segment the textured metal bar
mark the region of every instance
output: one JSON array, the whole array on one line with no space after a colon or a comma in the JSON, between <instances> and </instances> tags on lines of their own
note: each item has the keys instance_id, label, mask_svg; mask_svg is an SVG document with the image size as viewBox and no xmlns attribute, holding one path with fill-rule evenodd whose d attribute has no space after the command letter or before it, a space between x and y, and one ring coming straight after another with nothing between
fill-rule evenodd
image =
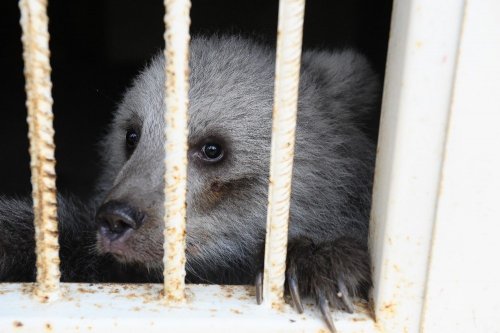
<instances>
[{"instance_id":1,"label":"textured metal bar","mask_svg":"<svg viewBox=\"0 0 500 333\"><path fill-rule=\"evenodd\" d=\"M302 41L302 32L305 0L281 0L279 7L278 38L277 46L275 87L273 117L269 190L266 245L265 256L263 293L265 303L279 308L283 304L284 284L285 277L288 227L295 136L295 134Z\"/></svg>"},{"instance_id":2,"label":"textured metal bar","mask_svg":"<svg viewBox=\"0 0 500 333\"><path fill-rule=\"evenodd\" d=\"M188 0L165 0L166 12L165 19L166 30L164 35L166 44L165 52L166 64L165 68L166 72L165 100L166 106L165 118L166 126L166 155L165 163L166 167L165 182L165 227L164 234L165 238L164 249L164 290L166 299L171 302L182 302L185 298L185 256L186 186L187 164L187 119L189 79L189 29L190 21L189 12L192 3Z\"/></svg>"},{"instance_id":3,"label":"textured metal bar","mask_svg":"<svg viewBox=\"0 0 500 333\"><path fill-rule=\"evenodd\" d=\"M26 82L27 103L31 162L31 177L33 192L34 219L36 240L37 268L37 285L35 292L42 300L46 301L58 297L60 276L59 265L59 253L56 198L56 181L54 151L55 147L53 139L54 138L51 90L52 86L50 78L51 70L49 56L50 58L47 7L47 0L21 0L19 4L21 11L22 40L24 49L23 55L25 64L24 71Z\"/></svg>"}]
</instances>

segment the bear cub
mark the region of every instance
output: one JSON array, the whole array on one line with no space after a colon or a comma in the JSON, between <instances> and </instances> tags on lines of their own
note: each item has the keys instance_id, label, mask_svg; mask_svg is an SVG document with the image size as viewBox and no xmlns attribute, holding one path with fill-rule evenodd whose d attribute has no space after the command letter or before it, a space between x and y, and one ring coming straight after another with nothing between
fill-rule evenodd
<instances>
[{"instance_id":1,"label":"bear cub","mask_svg":"<svg viewBox=\"0 0 500 333\"><path fill-rule=\"evenodd\" d=\"M261 279L266 222L275 57L274 49L238 36L193 37L190 52L189 125L186 266L189 282L246 284ZM287 287L297 308L301 310L301 296L313 296L324 311L325 304L352 312L352 296L365 297L370 284L370 270L367 242L369 213L375 150L375 143L368 126L379 106L380 83L365 57L352 50L336 51L305 51L302 58L290 218L287 269ZM156 282L161 280L163 248L164 157L164 149L164 57L159 55L151 60L124 95L107 134L101 143L103 170L93 199L89 203L70 196L59 195L60 244L62 281L127 281ZM30 281L36 277L31 200L0 197L0 281Z\"/></svg>"}]
</instances>

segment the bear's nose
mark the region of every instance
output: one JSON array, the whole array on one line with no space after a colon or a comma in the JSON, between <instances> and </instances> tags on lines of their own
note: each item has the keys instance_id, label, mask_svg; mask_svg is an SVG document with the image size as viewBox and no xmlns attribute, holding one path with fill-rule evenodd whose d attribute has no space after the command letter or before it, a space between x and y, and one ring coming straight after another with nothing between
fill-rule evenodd
<instances>
[{"instance_id":1,"label":"bear's nose","mask_svg":"<svg viewBox=\"0 0 500 333\"><path fill-rule=\"evenodd\" d=\"M101 206L98 210L96 216L96 220L99 226L99 232L105 237L112 241L120 238L126 234L126 231L133 229L138 229L141 225L145 216L140 212L126 203L118 201L109 201Z\"/></svg>"}]
</instances>

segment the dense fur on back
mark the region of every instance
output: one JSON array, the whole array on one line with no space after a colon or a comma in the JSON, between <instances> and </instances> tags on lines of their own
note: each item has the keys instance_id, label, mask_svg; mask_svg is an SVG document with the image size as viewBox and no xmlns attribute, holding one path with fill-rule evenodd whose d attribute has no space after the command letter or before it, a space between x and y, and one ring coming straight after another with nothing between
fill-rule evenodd
<instances>
[{"instance_id":1,"label":"dense fur on back","mask_svg":"<svg viewBox=\"0 0 500 333\"><path fill-rule=\"evenodd\" d=\"M214 282L248 283L260 268L261 260L258 255L264 243L266 218L275 57L273 49L239 37L193 38L191 45L191 75L190 84L188 176L187 270L193 280ZM334 52L312 51L303 53L289 233L290 244L325 244L329 254L336 250L335 242L346 237L363 249L366 245L374 153L374 143L367 133L366 123L378 106L379 82L364 57L351 50ZM108 239L102 231L97 234L96 247L101 254L110 254L122 263L144 266L153 271L161 269L163 252L164 124L164 58L159 55L154 58L128 89L116 113L109 132L102 143L103 171L96 196L97 204L121 202L140 214L142 223L119 242ZM31 222L31 212L27 203L0 198L0 280L19 276L7 262L16 255L6 238L18 236L17 242L28 249L33 247L26 221ZM60 209L63 237L78 239L81 232L95 231L94 208L83 208L78 204L64 203L73 207ZM364 258L354 272L346 271L344 279L353 278L353 290L360 283L369 284L368 260ZM205 144L218 144L224 151L223 158L216 162L207 161L202 154ZM133 150L127 148L125 138L132 129L141 137ZM68 265L77 263L88 256L79 254ZM90 237L83 247L90 249L96 240ZM63 246L76 250L77 246L62 239ZM91 254L89 261L98 261L99 256ZM32 268L33 260L21 264ZM66 268L63 272L69 277L72 269ZM70 232L64 225L73 226ZM82 280L73 274L71 278Z\"/></svg>"}]
</instances>

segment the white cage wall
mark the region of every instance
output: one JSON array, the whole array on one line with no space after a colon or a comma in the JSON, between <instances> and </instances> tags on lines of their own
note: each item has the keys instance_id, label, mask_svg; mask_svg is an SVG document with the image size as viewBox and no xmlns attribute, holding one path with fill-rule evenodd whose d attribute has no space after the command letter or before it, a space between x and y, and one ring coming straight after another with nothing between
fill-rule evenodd
<instances>
[{"instance_id":1,"label":"white cage wall","mask_svg":"<svg viewBox=\"0 0 500 333\"><path fill-rule=\"evenodd\" d=\"M499 178L500 162L500 60L500 2L496 0L394 0L374 187L370 244L374 276L373 303L374 316L361 305L355 314L332 313L338 332L373 331L390 332L500 332L499 270L494 263L500 249L497 235L500 230ZM281 0L280 8L271 174L273 186L281 184L281 188L270 187L267 247L264 281L266 306L255 305L251 287L184 285L185 169L187 90L187 63L189 36L189 0L166 0L167 80L167 134L172 142L180 143L167 148L178 165L167 164L165 250L165 285L60 284L57 250L55 183L46 0L21 0L27 99L30 128L32 176L37 245L37 284L0 284L0 331L54 332L119 330L124 333L146 328L150 331L217 331L236 328L240 331L319 331L327 329L311 304L301 316L282 302L289 198L304 0ZM287 168L275 165L282 153ZM273 170L288 170L278 176Z\"/></svg>"}]
</instances>

